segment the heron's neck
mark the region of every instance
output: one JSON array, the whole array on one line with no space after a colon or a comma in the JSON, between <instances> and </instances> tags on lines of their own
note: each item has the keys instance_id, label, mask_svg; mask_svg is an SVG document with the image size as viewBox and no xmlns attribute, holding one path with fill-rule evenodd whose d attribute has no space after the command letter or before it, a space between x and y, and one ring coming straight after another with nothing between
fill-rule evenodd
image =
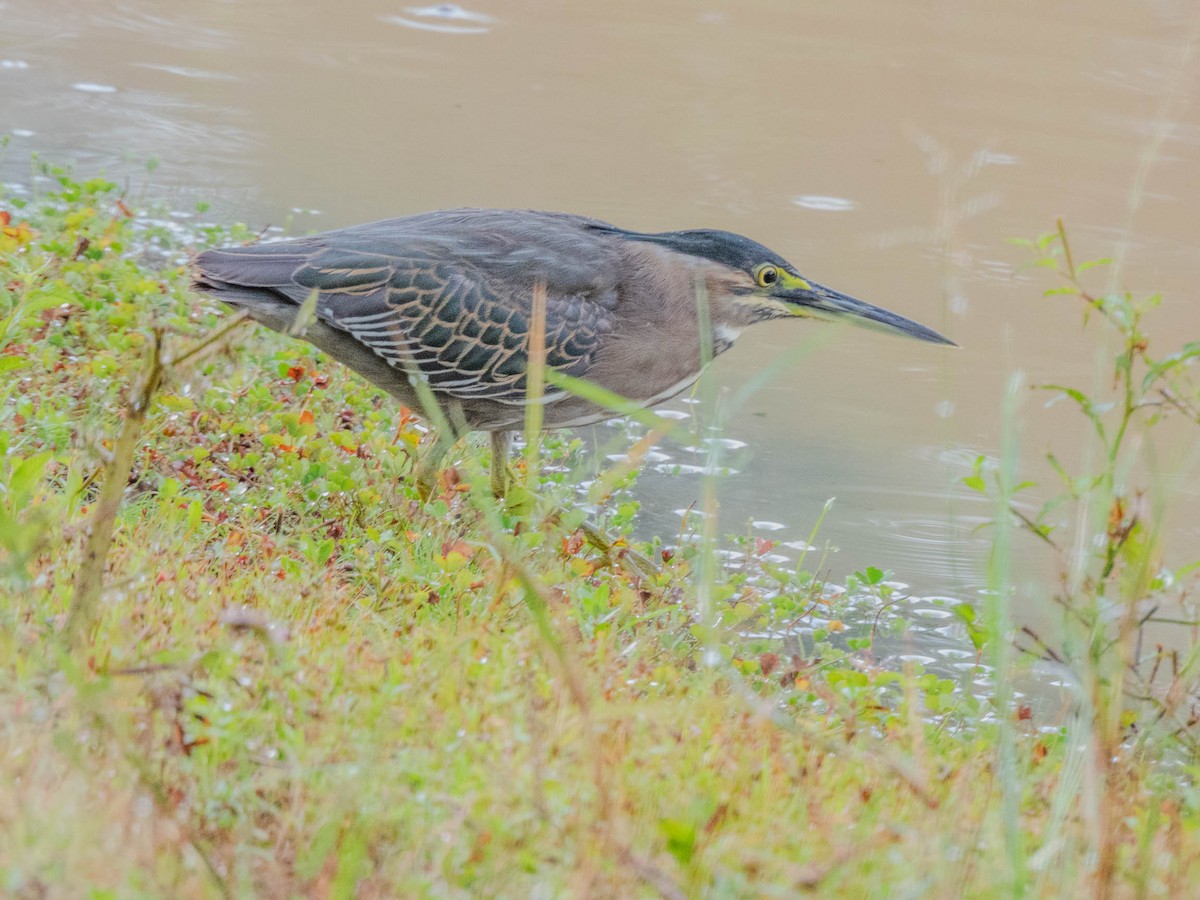
<instances>
[{"instance_id":1,"label":"heron's neck","mask_svg":"<svg viewBox=\"0 0 1200 900\"><path fill-rule=\"evenodd\" d=\"M709 308L714 356L729 350L745 328L761 318L753 307L737 299L728 288L724 271L711 269L707 272L706 285Z\"/></svg>"},{"instance_id":2,"label":"heron's neck","mask_svg":"<svg viewBox=\"0 0 1200 900\"><path fill-rule=\"evenodd\" d=\"M734 325L724 322L713 324L712 331L712 352L713 356L719 355L732 347L741 333L742 329L741 325Z\"/></svg>"}]
</instances>

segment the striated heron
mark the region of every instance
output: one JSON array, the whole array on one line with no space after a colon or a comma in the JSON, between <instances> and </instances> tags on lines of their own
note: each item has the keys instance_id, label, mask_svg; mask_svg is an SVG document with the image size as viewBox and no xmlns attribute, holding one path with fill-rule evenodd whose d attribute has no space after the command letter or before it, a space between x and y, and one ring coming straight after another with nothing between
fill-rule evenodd
<instances>
[{"instance_id":1,"label":"striated heron","mask_svg":"<svg viewBox=\"0 0 1200 900\"><path fill-rule=\"evenodd\" d=\"M954 343L923 325L808 280L780 255L743 236L714 229L642 234L578 215L514 210L459 209L396 218L300 238L203 252L194 260L194 286L275 330L299 335L414 409L423 410L422 396L436 400L441 418L459 431L482 430L492 435L492 484L499 494L504 486L509 432L525 424L526 380L535 286L545 287L545 363L548 368L581 378L648 408L681 393L697 379L704 361L730 348L744 327L765 320L792 318L838 320L938 344ZM567 390L549 386L541 398L544 428L560 428L599 422L618 413ZM418 484L427 493L432 469L426 469ZM429 390L412 387L419 379Z\"/></svg>"}]
</instances>

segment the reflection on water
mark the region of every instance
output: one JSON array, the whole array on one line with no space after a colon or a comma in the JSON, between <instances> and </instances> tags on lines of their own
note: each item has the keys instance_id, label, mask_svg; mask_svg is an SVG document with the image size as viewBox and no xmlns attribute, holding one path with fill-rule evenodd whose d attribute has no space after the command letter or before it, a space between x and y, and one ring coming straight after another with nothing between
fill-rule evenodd
<instances>
[{"instance_id":1,"label":"reflection on water","mask_svg":"<svg viewBox=\"0 0 1200 900\"><path fill-rule=\"evenodd\" d=\"M802 208L832 212L846 212L854 209L857 205L854 201L845 198L815 195L804 195L793 198L793 203Z\"/></svg>"},{"instance_id":2,"label":"reflection on water","mask_svg":"<svg viewBox=\"0 0 1200 900\"><path fill-rule=\"evenodd\" d=\"M386 23L421 30L432 31L447 34L486 34L495 20L491 17L480 13L470 12L454 4L438 4L433 6L414 8L408 8L406 16L395 15L381 16L380 20Z\"/></svg>"},{"instance_id":3,"label":"reflection on water","mask_svg":"<svg viewBox=\"0 0 1200 900\"><path fill-rule=\"evenodd\" d=\"M1200 104L1194 4L1181 2L929 7L861 0L821 5L656 3L415 5L346 2L331 6L119 0L101 7L54 0L0 2L0 127L14 138L0 169L7 179L27 177L29 151L144 181L143 160L160 160L147 188L186 212L205 199L216 217L309 230L460 204L579 211L642 230L718 226L762 240L815 279L933 326L964 346L956 353L865 333L788 323L749 331L715 366L725 442L715 457L699 437L657 447L640 482L645 530L674 535L706 472L720 470L721 531L767 534L784 552L799 553L830 497L837 498L816 539L841 548L826 564L842 575L868 564L893 569L922 593L973 597L989 507L959 485L976 453L995 453L1000 398L1010 371L1022 369L1028 381L1092 385L1096 354L1074 308L1039 298L1047 282L1006 239L1045 232L1063 215L1081 254L1121 258L1120 284L1167 296L1152 338L1173 341L1200 328L1192 299L1200 260L1200 212L1194 174L1200 161ZM1078 446L1083 430L1033 397L1023 405L1026 469L1034 480L1053 482L1041 452ZM1177 539L1195 547L1198 502L1195 490L1177 492ZM737 404L731 402L767 364L810 347ZM1032 546L1022 574L1036 585L1044 562ZM1029 614L1044 605L1044 587L1029 588ZM1173 477L1195 485L1195 459ZM692 408L678 403L668 413L687 419Z\"/></svg>"}]
</instances>

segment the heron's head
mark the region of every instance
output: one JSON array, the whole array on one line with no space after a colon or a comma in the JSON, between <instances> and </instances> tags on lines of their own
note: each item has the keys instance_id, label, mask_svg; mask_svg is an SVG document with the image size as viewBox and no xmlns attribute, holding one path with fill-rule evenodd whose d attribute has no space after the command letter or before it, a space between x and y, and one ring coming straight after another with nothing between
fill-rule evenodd
<instances>
[{"instance_id":1,"label":"heron's head","mask_svg":"<svg viewBox=\"0 0 1200 900\"><path fill-rule=\"evenodd\" d=\"M715 325L739 326L768 319L797 317L846 322L874 330L940 344L955 345L952 341L935 331L907 318L806 279L786 260L766 247L740 235L718 230L692 230L650 234L615 230L628 239L650 243L702 261ZM723 313L732 320L725 324L716 319Z\"/></svg>"}]
</instances>

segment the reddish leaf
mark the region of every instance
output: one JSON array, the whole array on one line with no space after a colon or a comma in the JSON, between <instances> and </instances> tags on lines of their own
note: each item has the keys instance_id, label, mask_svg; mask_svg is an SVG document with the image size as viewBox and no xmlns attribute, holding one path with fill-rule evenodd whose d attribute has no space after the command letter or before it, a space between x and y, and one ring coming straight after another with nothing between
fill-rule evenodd
<instances>
[{"instance_id":1,"label":"reddish leaf","mask_svg":"<svg viewBox=\"0 0 1200 900\"><path fill-rule=\"evenodd\" d=\"M572 534L562 539L562 551L565 556L574 556L580 552L584 544L584 537L582 531L577 531Z\"/></svg>"},{"instance_id":2,"label":"reddish leaf","mask_svg":"<svg viewBox=\"0 0 1200 900\"><path fill-rule=\"evenodd\" d=\"M467 558L471 558L474 554L474 549L468 544L458 539L453 541L447 541L442 544L442 556L448 556L451 552L456 552Z\"/></svg>"}]
</instances>

